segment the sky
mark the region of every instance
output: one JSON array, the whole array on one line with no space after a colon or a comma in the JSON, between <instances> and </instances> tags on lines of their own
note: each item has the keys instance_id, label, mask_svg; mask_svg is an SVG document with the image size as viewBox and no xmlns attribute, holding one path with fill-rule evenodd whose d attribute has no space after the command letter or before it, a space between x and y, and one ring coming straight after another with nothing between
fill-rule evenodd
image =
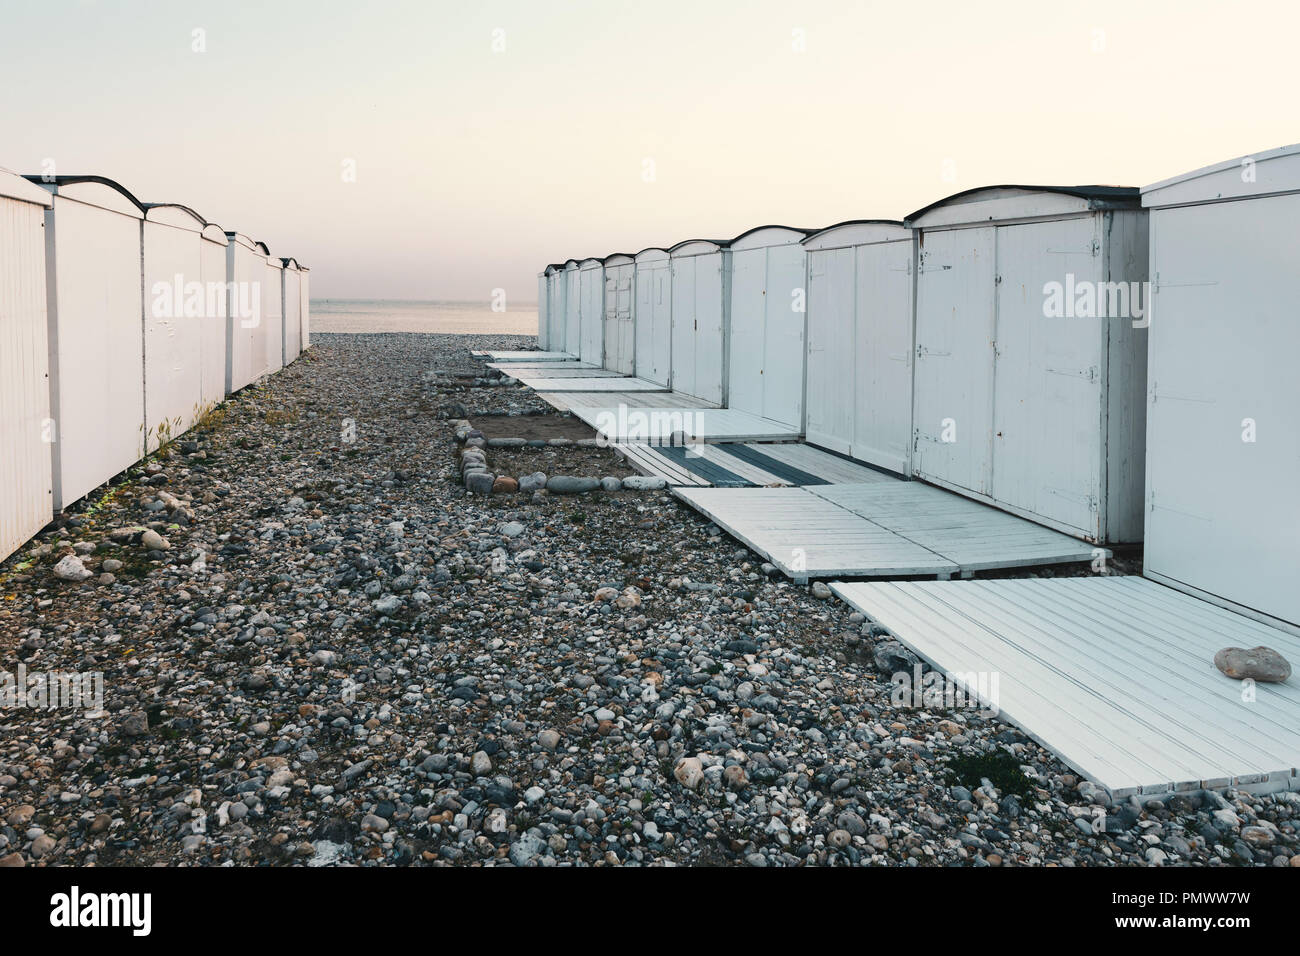
<instances>
[{"instance_id":1,"label":"sky","mask_svg":"<svg viewBox=\"0 0 1300 956\"><path fill-rule=\"evenodd\" d=\"M963 188L1000 183L1145 185L1192 169L1300 140L1295 71L1300 4L1177 2L838 2L755 0L480 2L89 0L6 1L0 31L0 168L109 176L147 202L180 202L311 267L313 297L485 301L502 288L511 304L536 301L536 274L549 262L664 246L691 237L726 238L765 222L813 228L855 218L897 218Z\"/></svg>"}]
</instances>

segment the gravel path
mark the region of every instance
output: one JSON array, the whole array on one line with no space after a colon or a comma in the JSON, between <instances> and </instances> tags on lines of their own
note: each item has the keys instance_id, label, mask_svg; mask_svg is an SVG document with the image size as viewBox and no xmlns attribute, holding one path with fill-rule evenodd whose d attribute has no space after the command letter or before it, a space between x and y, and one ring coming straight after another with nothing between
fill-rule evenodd
<instances>
[{"instance_id":1,"label":"gravel path","mask_svg":"<svg viewBox=\"0 0 1300 956\"><path fill-rule=\"evenodd\" d=\"M6 706L0 712L0 864L716 864L1091 865L1140 862L1298 865L1296 823L1300 797L1189 793L1164 800L1111 802L1010 726L965 706L918 708L891 701L890 674L911 667L906 654L841 604L766 574L754 556L663 492L469 498L458 482L450 418L546 408L526 390L469 385L481 368L468 349L527 347L519 336L320 335L308 356L261 386L248 389L206 424L78 507L0 567L0 671L103 673L104 711Z\"/></svg>"}]
</instances>

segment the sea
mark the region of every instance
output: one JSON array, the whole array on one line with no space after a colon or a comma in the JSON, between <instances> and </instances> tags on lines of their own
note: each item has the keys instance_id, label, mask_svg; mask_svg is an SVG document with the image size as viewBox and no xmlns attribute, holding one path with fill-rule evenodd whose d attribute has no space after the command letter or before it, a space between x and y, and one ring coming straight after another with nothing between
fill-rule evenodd
<instances>
[{"instance_id":1,"label":"sea","mask_svg":"<svg viewBox=\"0 0 1300 956\"><path fill-rule=\"evenodd\" d=\"M465 334L506 334L537 335L538 313L535 303L513 306L503 311L494 311L489 302L425 301L358 299L313 299L310 306L312 331L347 333L384 332L419 332Z\"/></svg>"}]
</instances>

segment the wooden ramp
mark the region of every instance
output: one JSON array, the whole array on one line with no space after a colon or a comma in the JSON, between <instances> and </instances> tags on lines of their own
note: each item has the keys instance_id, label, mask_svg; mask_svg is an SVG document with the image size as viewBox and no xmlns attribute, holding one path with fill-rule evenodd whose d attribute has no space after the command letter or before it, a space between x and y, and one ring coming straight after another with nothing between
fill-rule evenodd
<instances>
[{"instance_id":1,"label":"wooden ramp","mask_svg":"<svg viewBox=\"0 0 1300 956\"><path fill-rule=\"evenodd\" d=\"M573 413L615 443L669 444L674 433L683 432L692 440L706 442L739 441L779 441L799 438L797 429L738 410L684 406L637 408L611 400L607 406L571 407Z\"/></svg>"},{"instance_id":2,"label":"wooden ramp","mask_svg":"<svg viewBox=\"0 0 1300 956\"><path fill-rule=\"evenodd\" d=\"M549 372L540 371L532 375L522 374L514 376L520 383L537 391L558 392L607 392L615 389L621 392L657 391L668 392L667 388L645 380L620 375L571 378L551 377Z\"/></svg>"},{"instance_id":3,"label":"wooden ramp","mask_svg":"<svg viewBox=\"0 0 1300 956\"><path fill-rule=\"evenodd\" d=\"M523 350L490 351L486 350L474 350L470 353L477 358L484 358L497 362L529 362L562 361L576 359L576 355L570 353L557 351Z\"/></svg>"},{"instance_id":4,"label":"wooden ramp","mask_svg":"<svg viewBox=\"0 0 1300 956\"><path fill-rule=\"evenodd\" d=\"M540 364L504 363L491 363L489 367L502 372L527 384L527 380L535 378L555 379L562 378L567 380L575 378L588 379L619 379L626 378L620 372L589 366L582 366L572 363L556 363L549 367Z\"/></svg>"},{"instance_id":5,"label":"wooden ramp","mask_svg":"<svg viewBox=\"0 0 1300 956\"><path fill-rule=\"evenodd\" d=\"M575 361L532 362L488 362L487 367L512 374L522 372L574 370L598 370L601 366Z\"/></svg>"},{"instance_id":6,"label":"wooden ramp","mask_svg":"<svg viewBox=\"0 0 1300 956\"><path fill-rule=\"evenodd\" d=\"M968 576L981 569L1092 561L1097 549L1077 540L949 492L879 474L873 482L782 488L677 487L673 493L798 581L831 577L934 575L945 578L958 573ZM795 553L804 555L801 563L788 560Z\"/></svg>"},{"instance_id":7,"label":"wooden ramp","mask_svg":"<svg viewBox=\"0 0 1300 956\"><path fill-rule=\"evenodd\" d=\"M801 488L676 488L672 492L796 581L805 581L810 577L927 575L948 577L959 569L952 561L870 521L853 516L840 507Z\"/></svg>"},{"instance_id":8,"label":"wooden ramp","mask_svg":"<svg viewBox=\"0 0 1300 956\"><path fill-rule=\"evenodd\" d=\"M1243 700L1244 683L1227 678L1214 667L1213 656L1221 647L1269 645L1293 661L1300 661L1300 638L1137 576L1079 578L831 584L838 597L891 631L903 643L972 694L984 674L984 701L1082 774L1121 798L1130 794L1232 786L1256 790L1300 789L1300 681L1254 685L1254 700Z\"/></svg>"},{"instance_id":9,"label":"wooden ramp","mask_svg":"<svg viewBox=\"0 0 1300 956\"><path fill-rule=\"evenodd\" d=\"M893 478L816 448L799 443L719 443L688 446L685 450L638 444L613 445L641 473L663 478L671 485L690 487L726 486L782 487L870 481L896 482ZM720 468L723 481L714 480L714 476Z\"/></svg>"},{"instance_id":10,"label":"wooden ramp","mask_svg":"<svg viewBox=\"0 0 1300 956\"><path fill-rule=\"evenodd\" d=\"M811 492L855 514L884 526L925 547L933 549L955 561L965 574L991 569L1090 561L1107 551L1029 521L947 491L915 481L904 482L888 479L870 484L842 484L811 488Z\"/></svg>"},{"instance_id":11,"label":"wooden ramp","mask_svg":"<svg viewBox=\"0 0 1300 956\"><path fill-rule=\"evenodd\" d=\"M573 393L539 392L538 396L561 411L574 410L585 407L614 407L622 405L628 408L718 408L716 404L674 392L624 392L611 391L592 393Z\"/></svg>"}]
</instances>

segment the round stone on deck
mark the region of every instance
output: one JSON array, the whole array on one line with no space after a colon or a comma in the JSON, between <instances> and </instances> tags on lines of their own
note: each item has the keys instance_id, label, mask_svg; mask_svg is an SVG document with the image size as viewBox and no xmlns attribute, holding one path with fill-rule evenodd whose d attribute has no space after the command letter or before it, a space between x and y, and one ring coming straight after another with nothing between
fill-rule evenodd
<instances>
[{"instance_id":1,"label":"round stone on deck","mask_svg":"<svg viewBox=\"0 0 1300 956\"><path fill-rule=\"evenodd\" d=\"M1224 648L1215 654L1214 661L1217 668L1227 676L1240 680L1251 679L1262 682L1284 682L1291 676L1292 668L1288 661L1276 650L1262 645L1249 649L1234 647Z\"/></svg>"}]
</instances>

